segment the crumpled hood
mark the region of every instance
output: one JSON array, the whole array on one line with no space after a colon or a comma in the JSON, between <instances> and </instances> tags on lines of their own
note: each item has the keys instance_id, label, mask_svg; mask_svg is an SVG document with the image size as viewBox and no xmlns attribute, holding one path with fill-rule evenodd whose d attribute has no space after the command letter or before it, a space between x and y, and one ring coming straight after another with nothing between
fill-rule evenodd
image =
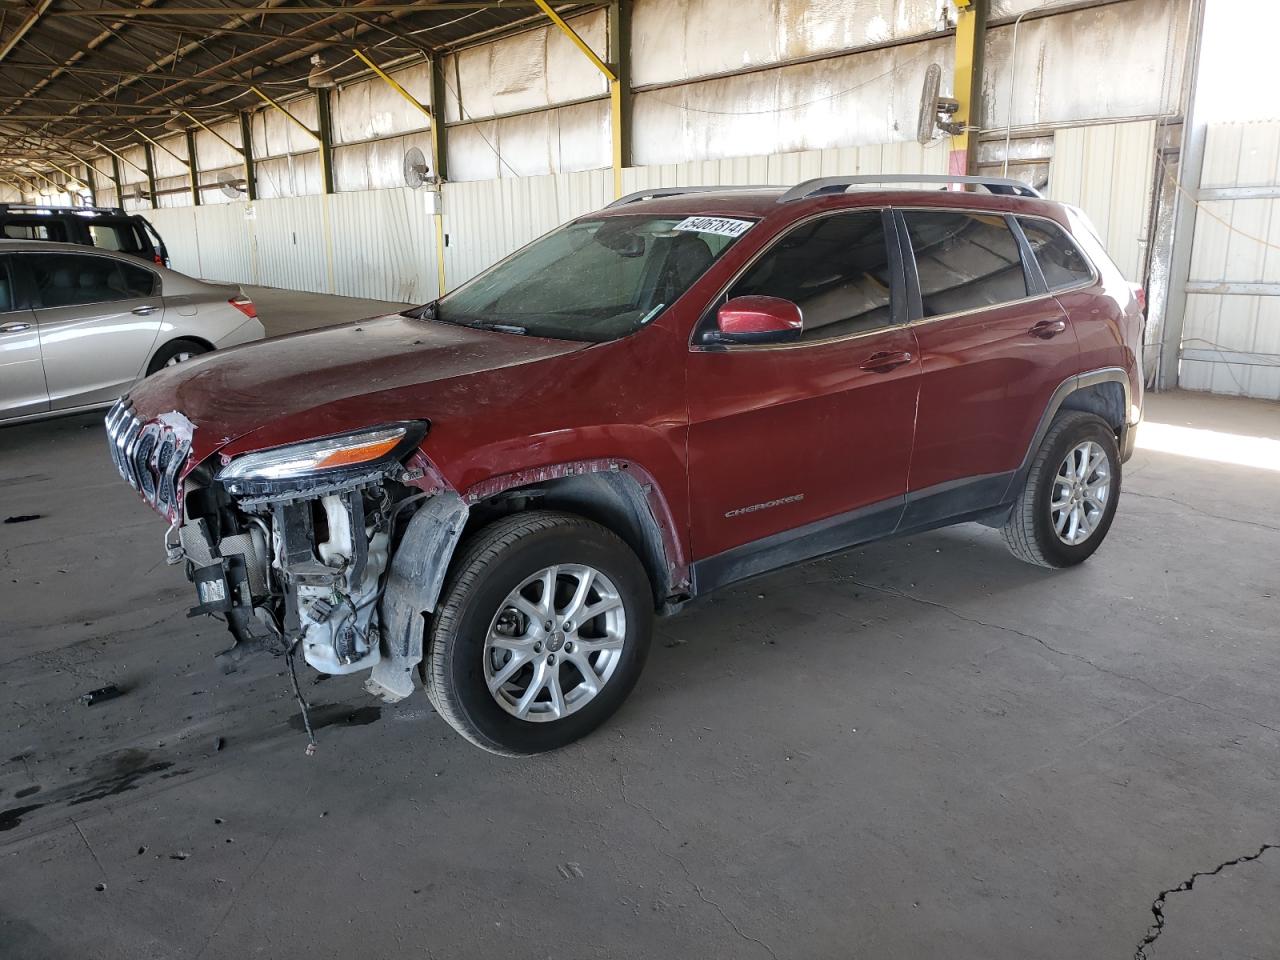
<instances>
[{"instance_id":1,"label":"crumpled hood","mask_svg":"<svg viewBox=\"0 0 1280 960\"><path fill-rule=\"evenodd\" d=\"M555 357L580 350L591 345L492 332L393 315L248 344L203 356L148 378L130 394L136 412L145 420L176 409L195 425L190 466L198 464L216 451L249 434L260 434L263 442L249 444L246 449L294 442L394 420L430 418L433 384ZM394 398L391 402L373 402L375 397Z\"/></svg>"}]
</instances>

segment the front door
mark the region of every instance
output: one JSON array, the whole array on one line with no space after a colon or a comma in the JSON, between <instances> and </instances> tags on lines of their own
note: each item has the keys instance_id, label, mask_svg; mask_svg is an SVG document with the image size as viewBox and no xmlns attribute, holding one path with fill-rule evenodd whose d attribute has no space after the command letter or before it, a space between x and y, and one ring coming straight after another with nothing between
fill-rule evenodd
<instances>
[{"instance_id":1,"label":"front door","mask_svg":"<svg viewBox=\"0 0 1280 960\"><path fill-rule=\"evenodd\" d=\"M1010 219L1000 214L938 210L901 210L913 253L923 314L914 325L923 366L908 508L902 529L916 528L999 504L1006 496L1012 474L1020 466L1040 418L1055 388L1078 369L1078 345L1068 317L1044 287L1037 268L1025 261Z\"/></svg>"},{"instance_id":2,"label":"front door","mask_svg":"<svg viewBox=\"0 0 1280 960\"><path fill-rule=\"evenodd\" d=\"M29 274L36 293L35 315L38 323L50 403L53 410L110 402L122 394L141 376L160 329L164 309L158 277L152 270L131 260L88 253L22 253L14 261Z\"/></svg>"},{"instance_id":3,"label":"front door","mask_svg":"<svg viewBox=\"0 0 1280 960\"><path fill-rule=\"evenodd\" d=\"M920 367L912 330L905 323L902 280L893 220L877 209L830 213L802 222L768 247L716 303L739 296L764 295L786 299L800 306L805 329L799 342L775 345L700 346L698 330L688 364L691 545L699 591L891 532L902 511L911 453ZM714 309L701 323L714 324Z\"/></svg>"},{"instance_id":4,"label":"front door","mask_svg":"<svg viewBox=\"0 0 1280 960\"><path fill-rule=\"evenodd\" d=\"M12 269L12 257L0 256L0 420L45 412L50 408L44 376L36 318L31 310L26 308L25 298L17 287Z\"/></svg>"}]
</instances>

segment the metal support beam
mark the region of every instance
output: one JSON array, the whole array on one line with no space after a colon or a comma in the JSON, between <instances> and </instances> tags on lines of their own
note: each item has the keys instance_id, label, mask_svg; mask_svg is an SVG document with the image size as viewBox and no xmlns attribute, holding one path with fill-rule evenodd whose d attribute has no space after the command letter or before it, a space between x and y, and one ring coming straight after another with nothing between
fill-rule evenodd
<instances>
[{"instance_id":1,"label":"metal support beam","mask_svg":"<svg viewBox=\"0 0 1280 960\"><path fill-rule=\"evenodd\" d=\"M437 56L430 61L431 79L431 101L432 121L431 126L432 148L432 166L438 181L443 182L448 178L448 133L446 121L446 109L447 87L444 72L444 58Z\"/></svg>"},{"instance_id":2,"label":"metal support beam","mask_svg":"<svg viewBox=\"0 0 1280 960\"><path fill-rule=\"evenodd\" d=\"M971 175L977 172L978 129L981 121L981 105L983 62L989 6L989 0L957 0L958 16L955 43L955 61L953 95L960 105L952 120L961 125L962 132L952 136L948 168L950 175Z\"/></svg>"},{"instance_id":3,"label":"metal support beam","mask_svg":"<svg viewBox=\"0 0 1280 960\"><path fill-rule=\"evenodd\" d=\"M203 7L159 6L154 8L140 7L121 7L59 10L48 14L54 17L134 18L155 16L170 17L184 17L233 16L254 17L278 14L295 15L361 15L387 13L424 12L448 13L452 11L463 11L535 6L536 0L465 0L465 2L431 3L379 3L362 5L358 7L348 6L311 4L292 6L219 6ZM49 0L45 0L44 7L49 7Z\"/></svg>"},{"instance_id":4,"label":"metal support beam","mask_svg":"<svg viewBox=\"0 0 1280 960\"><path fill-rule=\"evenodd\" d=\"M331 164L331 122L328 103L327 91L323 90L316 91L321 131L313 130L285 107L256 86L249 89L268 105L280 112L292 122L317 141L321 168L322 192L326 194L334 193Z\"/></svg>"},{"instance_id":5,"label":"metal support beam","mask_svg":"<svg viewBox=\"0 0 1280 960\"><path fill-rule=\"evenodd\" d=\"M256 171L253 157L251 115L247 112L240 112L238 116L243 147L241 151L243 158L246 183L246 199L251 202L257 199Z\"/></svg>"},{"instance_id":6,"label":"metal support beam","mask_svg":"<svg viewBox=\"0 0 1280 960\"><path fill-rule=\"evenodd\" d=\"M151 204L154 208L157 204L158 193L154 171L155 169L154 158L151 143L144 141L142 145L146 169L146 179L148 192Z\"/></svg>"},{"instance_id":7,"label":"metal support beam","mask_svg":"<svg viewBox=\"0 0 1280 960\"><path fill-rule=\"evenodd\" d=\"M119 159L115 156L111 154L111 166L112 174L111 178L114 184L116 197L115 206L119 207L123 207L123 190L121 169Z\"/></svg>"},{"instance_id":8,"label":"metal support beam","mask_svg":"<svg viewBox=\"0 0 1280 960\"><path fill-rule=\"evenodd\" d=\"M443 210L444 194L443 185L447 179L448 167L448 132L446 124L446 101L447 89L444 71L444 57L437 55L430 60L431 90L431 136L432 168L435 174L438 193L435 199L435 207L433 215L438 279L438 295L443 296L446 291L446 268L445 253L446 237L443 226Z\"/></svg>"},{"instance_id":9,"label":"metal support beam","mask_svg":"<svg viewBox=\"0 0 1280 960\"><path fill-rule=\"evenodd\" d=\"M1204 31L1205 3L1194 2L1190 16L1187 61L1183 67L1182 102L1184 106L1184 118L1176 178L1161 155L1157 157L1158 175L1171 177L1175 184L1174 215L1163 309L1157 317L1148 316L1148 322L1155 318L1159 323L1160 345L1155 380L1156 390L1174 389L1178 382L1180 353L1183 332L1197 211L1196 195L1201 185L1207 135L1206 124L1199 115L1197 92L1201 66L1201 40Z\"/></svg>"},{"instance_id":10,"label":"metal support beam","mask_svg":"<svg viewBox=\"0 0 1280 960\"><path fill-rule=\"evenodd\" d=\"M331 99L331 89L317 89L315 93L317 105L319 153L321 169L322 189L323 194L333 194L335 190L333 171L333 129Z\"/></svg>"},{"instance_id":11,"label":"metal support beam","mask_svg":"<svg viewBox=\"0 0 1280 960\"><path fill-rule=\"evenodd\" d=\"M85 183L88 188L90 197L90 205L97 206L98 188L96 170L92 165L84 164L85 170Z\"/></svg>"},{"instance_id":12,"label":"metal support beam","mask_svg":"<svg viewBox=\"0 0 1280 960\"><path fill-rule=\"evenodd\" d=\"M535 0L539 8L574 44L606 78L609 84L611 108L612 161L615 197L622 196L622 166L624 155L623 88L617 71L605 63L594 51L545 0ZM613 26L612 16L609 25ZM615 36L611 32L610 40ZM625 49L625 42L620 49Z\"/></svg>"},{"instance_id":13,"label":"metal support beam","mask_svg":"<svg viewBox=\"0 0 1280 960\"><path fill-rule=\"evenodd\" d=\"M133 132L151 146L165 153L181 164L185 167L189 167L188 161L163 145L162 143L139 130L134 129Z\"/></svg>"},{"instance_id":14,"label":"metal support beam","mask_svg":"<svg viewBox=\"0 0 1280 960\"><path fill-rule=\"evenodd\" d=\"M119 181L119 170L117 161L122 161L127 163L145 176L149 174L146 168L135 163L113 149L98 141L92 141L94 145L110 154L113 159L113 167L116 171L117 175L116 179Z\"/></svg>"},{"instance_id":15,"label":"metal support beam","mask_svg":"<svg viewBox=\"0 0 1280 960\"><path fill-rule=\"evenodd\" d=\"M208 125L184 110L180 113L191 121L197 126L209 133L231 149L242 154L245 152L242 148L237 146Z\"/></svg>"},{"instance_id":16,"label":"metal support beam","mask_svg":"<svg viewBox=\"0 0 1280 960\"><path fill-rule=\"evenodd\" d=\"M432 117L431 109L420 102L401 85L368 57L361 49L353 49L353 54L367 66L380 78L397 93L428 118Z\"/></svg>"},{"instance_id":17,"label":"metal support beam","mask_svg":"<svg viewBox=\"0 0 1280 960\"><path fill-rule=\"evenodd\" d=\"M612 0L608 13L608 34L611 65L616 78L610 82L610 94L615 198L622 195L622 170L632 165L632 125L633 97L631 87L631 22L632 0Z\"/></svg>"},{"instance_id":18,"label":"metal support beam","mask_svg":"<svg viewBox=\"0 0 1280 960\"><path fill-rule=\"evenodd\" d=\"M197 150L194 131L189 129L184 132L188 155L188 166L191 195L193 207L201 205L201 193L200 188Z\"/></svg>"},{"instance_id":19,"label":"metal support beam","mask_svg":"<svg viewBox=\"0 0 1280 960\"><path fill-rule=\"evenodd\" d=\"M52 4L53 0L39 0L27 17L9 36L0 47L0 61L4 60L19 44L47 11Z\"/></svg>"}]
</instances>

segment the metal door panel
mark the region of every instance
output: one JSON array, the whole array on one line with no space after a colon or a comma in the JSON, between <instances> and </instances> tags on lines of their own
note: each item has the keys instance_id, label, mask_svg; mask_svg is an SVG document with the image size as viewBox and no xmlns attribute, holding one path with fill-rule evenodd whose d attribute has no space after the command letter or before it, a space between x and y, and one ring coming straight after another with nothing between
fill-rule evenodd
<instances>
[{"instance_id":1,"label":"metal door panel","mask_svg":"<svg viewBox=\"0 0 1280 960\"><path fill-rule=\"evenodd\" d=\"M49 410L50 406L41 357L40 344L35 317L30 309L0 312L0 419L25 416Z\"/></svg>"},{"instance_id":2,"label":"metal door panel","mask_svg":"<svg viewBox=\"0 0 1280 960\"><path fill-rule=\"evenodd\" d=\"M113 400L126 392L141 375L163 321L164 305L159 295L113 302L38 309L34 312L38 322L51 408L55 410ZM138 314L149 307L154 308L152 313Z\"/></svg>"}]
</instances>

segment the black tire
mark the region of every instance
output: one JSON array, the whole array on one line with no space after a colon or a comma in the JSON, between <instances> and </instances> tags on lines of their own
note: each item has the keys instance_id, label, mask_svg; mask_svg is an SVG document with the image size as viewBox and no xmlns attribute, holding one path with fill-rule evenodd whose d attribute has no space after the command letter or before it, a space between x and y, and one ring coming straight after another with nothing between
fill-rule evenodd
<instances>
[{"instance_id":1,"label":"black tire","mask_svg":"<svg viewBox=\"0 0 1280 960\"><path fill-rule=\"evenodd\" d=\"M190 358L210 351L210 347L198 341L189 339L177 339L164 344L153 357L147 369L147 377L166 367L174 358L181 357L183 353L190 354Z\"/></svg>"},{"instance_id":2,"label":"black tire","mask_svg":"<svg viewBox=\"0 0 1280 960\"><path fill-rule=\"evenodd\" d=\"M1011 552L1025 562L1051 568L1064 568L1081 563L1094 553L1105 539L1115 513L1121 486L1121 460L1114 430L1103 420L1094 414L1081 411L1065 411L1055 417L1032 462L1025 485L1003 529L1004 538ZM1082 543L1070 544L1060 538L1054 527L1050 506L1059 469L1075 446L1090 440L1100 445L1108 460L1110 484L1101 519L1093 525L1092 532Z\"/></svg>"},{"instance_id":3,"label":"black tire","mask_svg":"<svg viewBox=\"0 0 1280 960\"><path fill-rule=\"evenodd\" d=\"M462 547L428 628L428 646L423 662L423 679L429 699L441 716L469 741L489 751L506 756L530 755L562 747L586 735L608 719L627 697L641 673L650 643L654 605L651 585L640 561L626 544L606 528L578 516L549 511L533 511L511 515L479 530ZM519 718L498 703L485 678L485 641L491 624L510 594L526 579L555 564L587 564L604 575L616 588L625 618L624 642L612 672L594 697L561 718L535 722Z\"/></svg>"}]
</instances>

